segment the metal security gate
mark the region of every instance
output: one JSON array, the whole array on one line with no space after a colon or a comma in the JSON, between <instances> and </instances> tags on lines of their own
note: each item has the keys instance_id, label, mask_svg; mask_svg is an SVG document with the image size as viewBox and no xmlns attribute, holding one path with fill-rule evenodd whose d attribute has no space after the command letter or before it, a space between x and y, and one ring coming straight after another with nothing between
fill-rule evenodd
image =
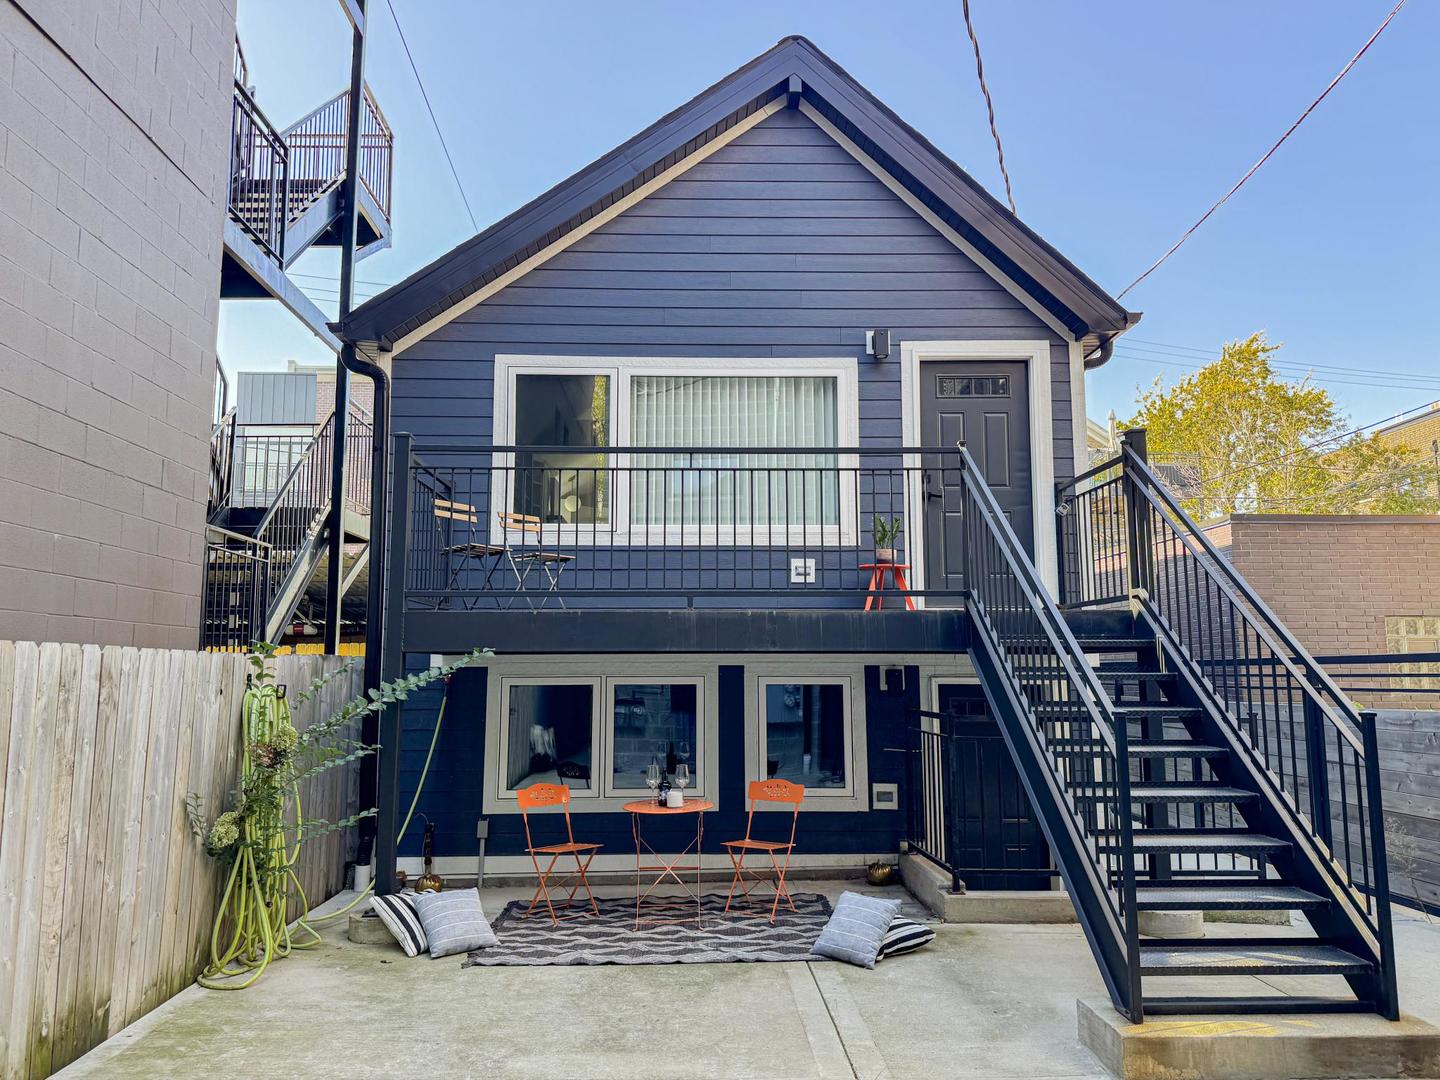
<instances>
[{"instance_id":1,"label":"metal security gate","mask_svg":"<svg viewBox=\"0 0 1440 1080\"><path fill-rule=\"evenodd\" d=\"M1048 847L996 722L990 716L979 686L956 683L940 687L941 712L916 710L908 774L909 849L932 859L952 876L952 888L1003 890L1048 890L1055 873Z\"/></svg>"}]
</instances>

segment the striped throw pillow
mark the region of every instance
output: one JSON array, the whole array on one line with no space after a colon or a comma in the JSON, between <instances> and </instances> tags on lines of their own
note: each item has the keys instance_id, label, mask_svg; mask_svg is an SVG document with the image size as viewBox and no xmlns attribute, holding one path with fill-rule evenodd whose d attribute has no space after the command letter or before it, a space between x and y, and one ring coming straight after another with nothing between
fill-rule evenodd
<instances>
[{"instance_id":1,"label":"striped throw pillow","mask_svg":"<svg viewBox=\"0 0 1440 1080\"><path fill-rule=\"evenodd\" d=\"M392 894L372 897L371 908L394 937L408 957L414 957L428 948L426 934L413 905L413 894Z\"/></svg>"},{"instance_id":2,"label":"striped throw pillow","mask_svg":"<svg viewBox=\"0 0 1440 1080\"><path fill-rule=\"evenodd\" d=\"M415 910L424 929L432 959L494 946L499 943L483 912L478 890L472 888L452 891L420 893L414 899Z\"/></svg>"},{"instance_id":3,"label":"striped throw pillow","mask_svg":"<svg viewBox=\"0 0 1440 1080\"><path fill-rule=\"evenodd\" d=\"M878 960L916 950L931 942L937 935L932 927L898 915L891 923L880 945Z\"/></svg>"}]
</instances>

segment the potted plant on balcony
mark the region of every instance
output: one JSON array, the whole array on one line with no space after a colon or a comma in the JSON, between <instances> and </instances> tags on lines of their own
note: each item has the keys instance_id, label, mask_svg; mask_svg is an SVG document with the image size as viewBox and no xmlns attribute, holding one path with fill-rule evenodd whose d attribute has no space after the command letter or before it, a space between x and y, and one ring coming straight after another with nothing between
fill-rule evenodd
<instances>
[{"instance_id":1,"label":"potted plant on balcony","mask_svg":"<svg viewBox=\"0 0 1440 1080\"><path fill-rule=\"evenodd\" d=\"M875 563L880 564L893 564L897 561L895 543L902 531L902 520L898 517L886 519L877 514L873 516L872 532L875 549Z\"/></svg>"}]
</instances>

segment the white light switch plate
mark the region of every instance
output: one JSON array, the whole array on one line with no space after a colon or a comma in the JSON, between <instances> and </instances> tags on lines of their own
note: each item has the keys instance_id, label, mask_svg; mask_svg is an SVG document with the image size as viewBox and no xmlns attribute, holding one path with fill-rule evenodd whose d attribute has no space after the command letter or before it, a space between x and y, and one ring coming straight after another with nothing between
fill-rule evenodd
<instances>
[{"instance_id":1,"label":"white light switch plate","mask_svg":"<svg viewBox=\"0 0 1440 1080\"><path fill-rule=\"evenodd\" d=\"M791 558L790 563L790 583L795 584L810 584L816 582L816 562L814 558Z\"/></svg>"}]
</instances>

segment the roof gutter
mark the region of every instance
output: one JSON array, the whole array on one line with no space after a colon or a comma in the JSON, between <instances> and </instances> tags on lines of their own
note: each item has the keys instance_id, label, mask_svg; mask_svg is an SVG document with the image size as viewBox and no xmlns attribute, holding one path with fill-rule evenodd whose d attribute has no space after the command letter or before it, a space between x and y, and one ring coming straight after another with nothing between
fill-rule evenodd
<instances>
[{"instance_id":1,"label":"roof gutter","mask_svg":"<svg viewBox=\"0 0 1440 1080\"><path fill-rule=\"evenodd\" d=\"M1098 348L1083 358L1084 369L1088 371L1097 369L1110 360L1113 354L1115 338L1119 335L1111 335L1102 341Z\"/></svg>"}]
</instances>

